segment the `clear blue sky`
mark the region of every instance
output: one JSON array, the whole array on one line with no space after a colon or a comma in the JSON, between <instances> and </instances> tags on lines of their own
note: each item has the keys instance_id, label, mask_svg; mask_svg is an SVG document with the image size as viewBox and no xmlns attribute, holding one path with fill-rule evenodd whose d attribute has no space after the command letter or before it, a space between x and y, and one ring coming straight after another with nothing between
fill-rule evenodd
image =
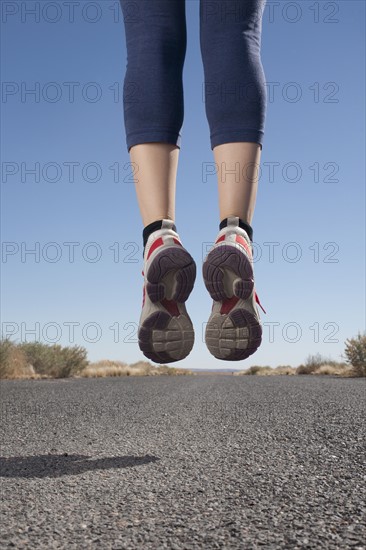
<instances>
[{"instance_id":1,"label":"clear blue sky","mask_svg":"<svg viewBox=\"0 0 366 550\"><path fill-rule=\"evenodd\" d=\"M145 358L138 348L136 333L142 298L142 229L124 135L122 88L126 62L124 26L119 1L79 2L72 8L65 2L32 2L2 1L2 135L1 150L2 172L2 331L18 342L36 338L47 343L85 346L92 361L104 358L133 362ZM187 305L196 330L196 343L190 355L175 366L202 368L244 368L254 365L300 364L311 352L340 359L345 340L365 328L365 167L364 160L365 138L365 5L363 1L309 2L267 2L263 19L262 60L270 93L262 157L262 171L253 226L256 251L255 273L258 293L265 308L263 343L257 353L246 361L229 363L212 358L202 339L212 303L202 281L201 269L204 247L215 239L219 219L215 176L202 177L203 165L213 162L202 96L203 70L199 47L199 0L186 0L188 43L184 70L185 110L177 185L176 225L184 244L197 261L197 281ZM39 258L25 251L39 250Z\"/></svg>"}]
</instances>

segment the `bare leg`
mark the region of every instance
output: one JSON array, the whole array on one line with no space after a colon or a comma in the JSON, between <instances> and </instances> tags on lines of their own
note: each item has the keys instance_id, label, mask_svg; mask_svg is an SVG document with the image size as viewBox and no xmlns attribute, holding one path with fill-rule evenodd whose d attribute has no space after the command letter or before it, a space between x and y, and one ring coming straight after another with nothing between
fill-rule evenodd
<instances>
[{"instance_id":1,"label":"bare leg","mask_svg":"<svg viewBox=\"0 0 366 550\"><path fill-rule=\"evenodd\" d=\"M175 195L179 153L180 149L178 146L172 144L160 142L152 142L139 144L131 147L130 152L130 156L131 162L135 164L136 168L134 172L135 187L139 207L143 224L145 226L157 220L168 219L175 221Z\"/></svg>"},{"instance_id":2,"label":"bare leg","mask_svg":"<svg viewBox=\"0 0 366 550\"><path fill-rule=\"evenodd\" d=\"M144 243L142 273L144 277L142 309L139 320L138 341L140 349L147 358L161 364L171 363L183 359L191 352L194 342L194 330L191 318L188 314L185 304L193 288L196 275L196 265L193 258L183 246L176 231L175 223L175 196L178 161L180 146L173 143L157 141L136 144L129 149L131 160L137 166L134 175L136 192L142 220L144 225L143 236ZM162 227L156 228L159 224L155 224L146 231L146 227L156 220L165 220Z\"/></svg>"},{"instance_id":3,"label":"bare leg","mask_svg":"<svg viewBox=\"0 0 366 550\"><path fill-rule=\"evenodd\" d=\"M232 143L225 143L217 146L213 149L215 160L217 166L220 221L230 216L238 216L244 221L251 225L254 213L258 183L259 168L261 153L260 145L253 142L234 142Z\"/></svg>"}]
</instances>

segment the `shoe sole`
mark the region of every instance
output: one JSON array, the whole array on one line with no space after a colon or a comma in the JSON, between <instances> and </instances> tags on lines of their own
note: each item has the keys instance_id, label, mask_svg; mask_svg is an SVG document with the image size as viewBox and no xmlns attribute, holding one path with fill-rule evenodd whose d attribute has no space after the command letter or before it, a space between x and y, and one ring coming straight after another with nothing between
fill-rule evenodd
<instances>
[{"instance_id":1,"label":"shoe sole","mask_svg":"<svg viewBox=\"0 0 366 550\"><path fill-rule=\"evenodd\" d=\"M147 272L147 283L146 290L152 302L156 303L164 299L172 300L182 303L186 301L193 288L196 276L196 266L194 261L190 254L184 249L175 248L167 248L156 255Z\"/></svg>"},{"instance_id":2,"label":"shoe sole","mask_svg":"<svg viewBox=\"0 0 366 550\"><path fill-rule=\"evenodd\" d=\"M139 327L138 334L138 341L140 349L146 357L156 362L165 363L178 361L185 358L193 348L194 340L194 331L192 322L185 308L184 303L188 298L193 288L196 276L196 265L191 255L184 249L172 247L158 253L150 265L146 275L146 291L151 301L161 309L153 313L146 318ZM181 304L179 309L177 303Z\"/></svg>"},{"instance_id":3,"label":"shoe sole","mask_svg":"<svg viewBox=\"0 0 366 550\"><path fill-rule=\"evenodd\" d=\"M210 315L205 332L205 341L210 353L219 359L233 361L246 359L256 351L261 344L262 334L262 328L258 318L245 307L245 301L250 298L254 289L253 268L248 258L234 246L223 244L213 249L207 256L202 268L204 283L212 299L221 303L230 300L233 305L233 309L227 313L215 313Z\"/></svg>"}]
</instances>

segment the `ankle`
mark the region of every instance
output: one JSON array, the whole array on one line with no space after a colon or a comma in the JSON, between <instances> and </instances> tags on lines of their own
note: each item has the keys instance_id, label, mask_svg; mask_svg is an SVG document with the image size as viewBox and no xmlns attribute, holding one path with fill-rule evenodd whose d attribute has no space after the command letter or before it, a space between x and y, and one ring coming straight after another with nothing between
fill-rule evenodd
<instances>
[{"instance_id":1,"label":"ankle","mask_svg":"<svg viewBox=\"0 0 366 550\"><path fill-rule=\"evenodd\" d=\"M238 216L238 225L243 229L244 229L249 237L250 241L253 242L253 229L251 225L246 221ZM228 225L228 217L227 217L220 221L219 227L220 231L222 229Z\"/></svg>"},{"instance_id":2,"label":"ankle","mask_svg":"<svg viewBox=\"0 0 366 550\"><path fill-rule=\"evenodd\" d=\"M143 228L142 237L143 235L143 255L144 257L145 248L148 240L151 234L156 231L163 228L164 222L165 222L169 221L172 229L177 232L176 226L173 220L168 220L168 218L164 218L164 219L157 220L150 223Z\"/></svg>"}]
</instances>

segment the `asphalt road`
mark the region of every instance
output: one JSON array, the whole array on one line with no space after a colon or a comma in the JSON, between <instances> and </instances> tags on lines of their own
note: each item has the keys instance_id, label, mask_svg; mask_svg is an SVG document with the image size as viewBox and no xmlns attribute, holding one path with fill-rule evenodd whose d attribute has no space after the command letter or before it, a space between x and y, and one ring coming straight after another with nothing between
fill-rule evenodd
<instances>
[{"instance_id":1,"label":"asphalt road","mask_svg":"<svg viewBox=\"0 0 366 550\"><path fill-rule=\"evenodd\" d=\"M1 548L134 549L299 548L365 549L365 380L344 378L279 376L274 377L199 376L26 381L4 381L1 385Z\"/></svg>"}]
</instances>

